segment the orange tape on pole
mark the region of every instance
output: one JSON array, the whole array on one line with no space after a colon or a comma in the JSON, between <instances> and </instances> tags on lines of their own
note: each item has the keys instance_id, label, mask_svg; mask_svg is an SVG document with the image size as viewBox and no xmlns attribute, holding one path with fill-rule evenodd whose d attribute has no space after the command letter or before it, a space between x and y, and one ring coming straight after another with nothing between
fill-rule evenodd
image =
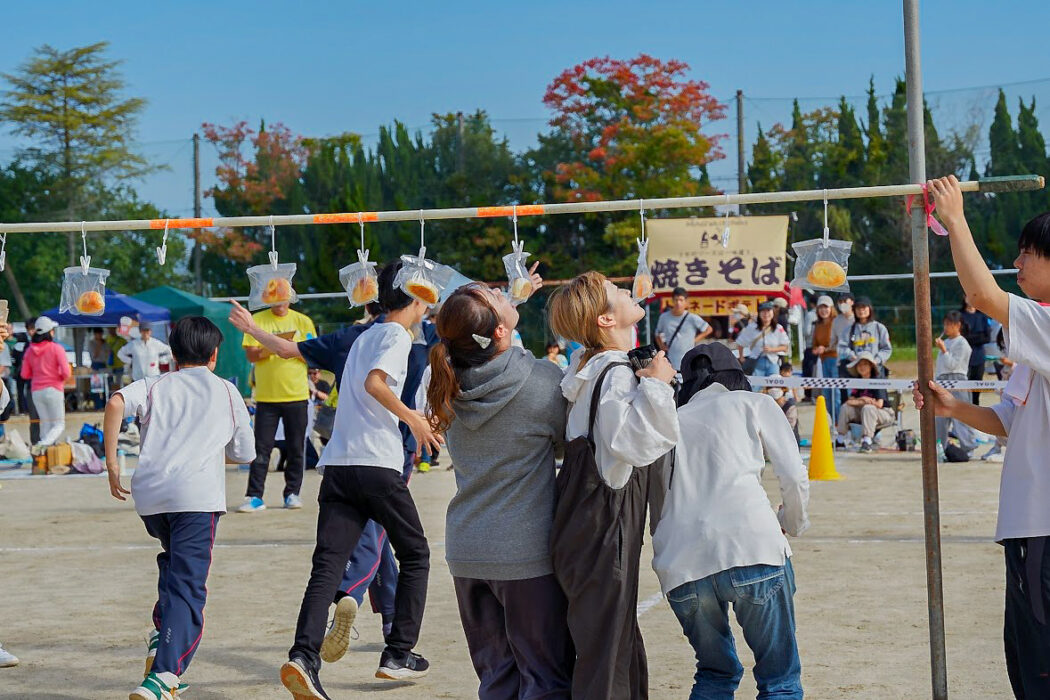
<instances>
[{"instance_id":1,"label":"orange tape on pole","mask_svg":"<svg viewBox=\"0 0 1050 700\"><path fill-rule=\"evenodd\" d=\"M512 217L515 213L515 207L511 206L493 206L489 207L478 207L477 212L477 216L482 218L495 217ZM534 216L544 214L544 205L521 205L516 207L516 214L519 216Z\"/></svg>"},{"instance_id":2,"label":"orange tape on pole","mask_svg":"<svg viewBox=\"0 0 1050 700\"><path fill-rule=\"evenodd\" d=\"M313 218L313 223L318 224L352 223L369 222L374 222L379 220L376 212L361 212L358 213L317 214Z\"/></svg>"},{"instance_id":3,"label":"orange tape on pole","mask_svg":"<svg viewBox=\"0 0 1050 700\"><path fill-rule=\"evenodd\" d=\"M166 226L170 229L187 228L205 228L214 227L213 218L174 218L172 219L158 219L150 220L150 228L163 230Z\"/></svg>"}]
</instances>

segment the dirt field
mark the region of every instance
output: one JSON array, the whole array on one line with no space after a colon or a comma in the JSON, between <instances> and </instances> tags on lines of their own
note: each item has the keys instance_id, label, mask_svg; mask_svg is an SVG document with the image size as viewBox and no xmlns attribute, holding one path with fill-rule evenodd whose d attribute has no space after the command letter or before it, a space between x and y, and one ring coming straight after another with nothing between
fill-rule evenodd
<instances>
[{"instance_id":1,"label":"dirt field","mask_svg":"<svg viewBox=\"0 0 1050 700\"><path fill-rule=\"evenodd\" d=\"M102 477L21 477L21 473L0 471L0 640L23 661L18 668L0 670L0 697L27 700L124 697L140 678L155 581L155 547L130 505L112 501ZM884 453L872 456L839 455L838 468L846 480L812 484L809 533L792 543L798 586L796 608L806 694L813 698L922 698L930 695L920 473L917 454ZM308 573L316 511L317 474L310 472L304 484L305 509L225 516L220 524L210 581L206 631L199 651L184 680L192 685L185 698L288 698L278 679ZM941 484L949 689L956 698L1010 698L1002 654L1003 563L1000 548L992 542L998 486L998 464L942 465ZM443 552L445 506L455 489L451 472L420 474L411 483L433 551L429 599L419 649L432 663L431 676L415 686L374 680L381 646L379 617L363 611L355 626L361 635L341 662L323 669L322 678L333 699L366 692L384 698L476 698L476 681L468 657ZM651 549L643 551L640 618L648 652L652 698L684 698L689 694L693 657L650 569ZM227 481L227 501L239 504L247 475L231 468ZM747 671L737 697L756 695L746 651L742 651ZM269 503L279 502L280 474L270 474ZM775 479L766 484L776 494Z\"/></svg>"}]
</instances>

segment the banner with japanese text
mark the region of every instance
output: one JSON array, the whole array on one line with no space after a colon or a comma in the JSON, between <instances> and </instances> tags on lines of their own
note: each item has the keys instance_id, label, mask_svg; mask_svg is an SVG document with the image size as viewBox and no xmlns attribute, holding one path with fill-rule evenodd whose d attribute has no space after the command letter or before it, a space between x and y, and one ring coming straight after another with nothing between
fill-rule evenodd
<instances>
[{"instance_id":1,"label":"banner with japanese text","mask_svg":"<svg viewBox=\"0 0 1050 700\"><path fill-rule=\"evenodd\" d=\"M727 248L722 246L722 237L727 222L726 217L704 218L646 219L646 231L649 239L648 256L656 294L668 294L676 287L683 287L691 293L702 292L782 292L786 281L786 252L788 215L728 217L729 241Z\"/></svg>"}]
</instances>

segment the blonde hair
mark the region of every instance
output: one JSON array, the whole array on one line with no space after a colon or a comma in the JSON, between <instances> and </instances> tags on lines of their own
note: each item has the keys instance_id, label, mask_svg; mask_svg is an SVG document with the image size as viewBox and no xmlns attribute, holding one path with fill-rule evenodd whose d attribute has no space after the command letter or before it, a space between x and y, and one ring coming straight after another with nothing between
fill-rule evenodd
<instances>
[{"instance_id":1,"label":"blonde hair","mask_svg":"<svg viewBox=\"0 0 1050 700\"><path fill-rule=\"evenodd\" d=\"M549 324L554 334L578 343L586 349L581 365L585 364L590 358L611 346L611 335L597 324L598 317L610 310L610 301L604 285L606 277L600 273L592 271L578 276L552 294L548 303Z\"/></svg>"}]
</instances>

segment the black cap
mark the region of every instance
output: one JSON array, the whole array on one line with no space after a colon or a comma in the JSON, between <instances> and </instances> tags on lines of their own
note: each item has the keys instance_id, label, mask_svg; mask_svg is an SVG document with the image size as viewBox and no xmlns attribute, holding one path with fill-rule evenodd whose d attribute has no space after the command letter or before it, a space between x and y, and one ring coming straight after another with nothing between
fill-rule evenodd
<instances>
[{"instance_id":1,"label":"black cap","mask_svg":"<svg viewBox=\"0 0 1050 700\"><path fill-rule=\"evenodd\" d=\"M151 331L152 329L151 324L148 322L140 322L139 327L140 332L143 331Z\"/></svg>"},{"instance_id":2,"label":"black cap","mask_svg":"<svg viewBox=\"0 0 1050 700\"><path fill-rule=\"evenodd\" d=\"M673 290L672 297L676 297L680 296L684 297L688 297L688 293L686 289L682 287L677 287Z\"/></svg>"},{"instance_id":3,"label":"black cap","mask_svg":"<svg viewBox=\"0 0 1050 700\"><path fill-rule=\"evenodd\" d=\"M758 309L759 311L766 310L774 310L776 305L772 302L768 301L759 304Z\"/></svg>"},{"instance_id":4,"label":"black cap","mask_svg":"<svg viewBox=\"0 0 1050 700\"><path fill-rule=\"evenodd\" d=\"M742 371L740 362L729 348L720 343L709 343L694 347L683 358L681 364L681 372L684 383L688 382L696 376L697 362L701 356L708 358L711 372L729 371L733 370Z\"/></svg>"},{"instance_id":5,"label":"black cap","mask_svg":"<svg viewBox=\"0 0 1050 700\"><path fill-rule=\"evenodd\" d=\"M873 305L870 298L865 296L856 298L854 303L854 307L861 306L865 306L873 309Z\"/></svg>"}]
</instances>

